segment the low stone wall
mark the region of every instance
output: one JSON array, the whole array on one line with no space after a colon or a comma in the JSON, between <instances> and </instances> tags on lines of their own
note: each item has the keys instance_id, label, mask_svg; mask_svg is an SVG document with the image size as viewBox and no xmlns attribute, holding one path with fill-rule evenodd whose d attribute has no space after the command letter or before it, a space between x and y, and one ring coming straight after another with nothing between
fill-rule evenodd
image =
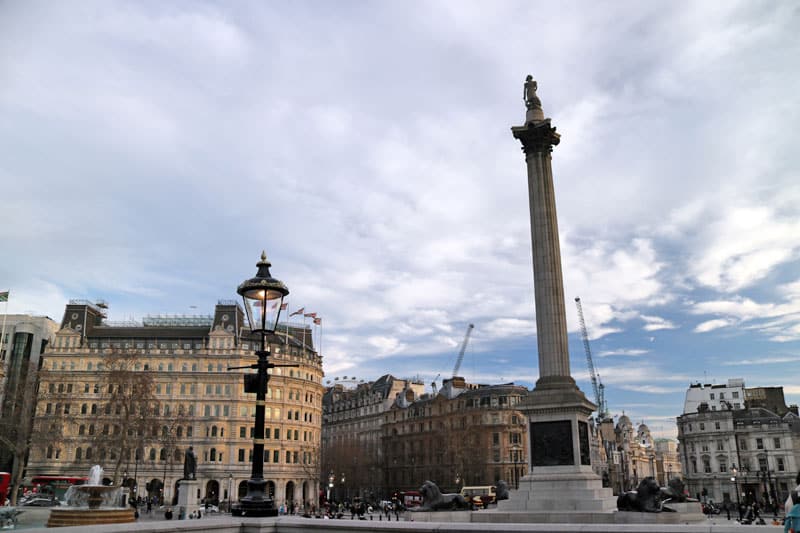
<instances>
[{"instance_id":1,"label":"low stone wall","mask_svg":"<svg viewBox=\"0 0 800 533\"><path fill-rule=\"evenodd\" d=\"M266 518L241 518L225 516L196 520L146 521L127 524L113 524L59 528L57 533L164 533L168 532L205 533L366 533L374 531L387 533L576 533L673 533L781 533L777 527L763 526L743 526L733 522L714 520L691 525L642 523L637 524L561 523L528 523L424 522L417 520L418 516L406 516L406 521L333 520L292 517ZM26 533L53 533L51 528L25 529ZM484 513L487 517L489 512L479 511L475 514Z\"/></svg>"}]
</instances>

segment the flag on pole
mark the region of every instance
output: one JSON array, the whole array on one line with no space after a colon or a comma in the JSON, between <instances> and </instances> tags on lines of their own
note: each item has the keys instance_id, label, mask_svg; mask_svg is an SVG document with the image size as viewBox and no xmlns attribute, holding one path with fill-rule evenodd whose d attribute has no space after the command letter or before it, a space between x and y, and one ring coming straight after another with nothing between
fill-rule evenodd
<instances>
[{"instance_id":1,"label":"flag on pole","mask_svg":"<svg viewBox=\"0 0 800 533\"><path fill-rule=\"evenodd\" d=\"M315 312L311 313L304 314L304 317L307 317L316 318L317 313Z\"/></svg>"},{"instance_id":2,"label":"flag on pole","mask_svg":"<svg viewBox=\"0 0 800 533\"><path fill-rule=\"evenodd\" d=\"M290 317L293 316L300 315L304 313L304 307L301 307L301 308L294 312L289 315Z\"/></svg>"},{"instance_id":3,"label":"flag on pole","mask_svg":"<svg viewBox=\"0 0 800 533\"><path fill-rule=\"evenodd\" d=\"M0 292L0 302L8 302L9 296L10 291L3 291L5 292Z\"/></svg>"},{"instance_id":4,"label":"flag on pole","mask_svg":"<svg viewBox=\"0 0 800 533\"><path fill-rule=\"evenodd\" d=\"M321 325L321 320L322 322L321 316L320 318L316 318L315 316L314 320L314 324L317 325Z\"/></svg>"}]
</instances>

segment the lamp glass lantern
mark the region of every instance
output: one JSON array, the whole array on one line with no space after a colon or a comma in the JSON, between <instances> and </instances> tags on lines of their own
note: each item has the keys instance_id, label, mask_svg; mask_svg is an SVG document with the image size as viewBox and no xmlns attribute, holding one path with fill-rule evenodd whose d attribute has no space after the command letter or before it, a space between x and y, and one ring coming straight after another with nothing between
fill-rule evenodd
<instances>
[{"instance_id":1,"label":"lamp glass lantern","mask_svg":"<svg viewBox=\"0 0 800 533\"><path fill-rule=\"evenodd\" d=\"M237 289L237 293L241 296L249 325L252 333L261 335L262 341L262 349L264 349L263 342L265 334L275 332L280 315L284 297L290 292L283 282L272 277L269 270L271 263L266 259L266 254L262 252L261 259L257 264L258 270L256 276L241 283Z\"/></svg>"}]
</instances>

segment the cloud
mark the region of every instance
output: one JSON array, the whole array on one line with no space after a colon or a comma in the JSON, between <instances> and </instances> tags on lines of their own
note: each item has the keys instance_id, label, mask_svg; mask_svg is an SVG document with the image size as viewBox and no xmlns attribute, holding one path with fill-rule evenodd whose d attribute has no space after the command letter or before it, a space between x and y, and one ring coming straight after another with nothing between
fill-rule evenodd
<instances>
[{"instance_id":1,"label":"cloud","mask_svg":"<svg viewBox=\"0 0 800 533\"><path fill-rule=\"evenodd\" d=\"M619 356L623 356L638 357L650 353L650 350L636 349L617 349L615 350L608 350L600 351L596 354L600 357Z\"/></svg>"},{"instance_id":2,"label":"cloud","mask_svg":"<svg viewBox=\"0 0 800 533\"><path fill-rule=\"evenodd\" d=\"M694 328L694 332L699 333L706 333L718 329L728 327L733 325L733 321L725 319L714 319L703 322L699 324Z\"/></svg>"},{"instance_id":3,"label":"cloud","mask_svg":"<svg viewBox=\"0 0 800 533\"><path fill-rule=\"evenodd\" d=\"M642 330L649 331L653 331L669 329L675 329L678 327L671 322L663 318L655 316L642 315L641 317L646 323Z\"/></svg>"}]
</instances>

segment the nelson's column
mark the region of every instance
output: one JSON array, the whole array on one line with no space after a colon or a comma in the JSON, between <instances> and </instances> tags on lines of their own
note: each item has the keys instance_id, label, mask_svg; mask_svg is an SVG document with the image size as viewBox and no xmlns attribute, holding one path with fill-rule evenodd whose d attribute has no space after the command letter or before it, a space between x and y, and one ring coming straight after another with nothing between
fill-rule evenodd
<instances>
[{"instance_id":1,"label":"nelson's column","mask_svg":"<svg viewBox=\"0 0 800 533\"><path fill-rule=\"evenodd\" d=\"M559 240L551 162L552 149L561 139L549 118L545 120L540 100L536 94L537 84L529 74L524 85L524 99L527 109L524 125L512 127L513 136L521 141L527 166L533 259L539 378L523 409L529 418L530 470L520 481L518 490L512 492L509 500L500 502L500 509L506 511L551 512L606 512L616 509L616 501L610 488L603 488L601 479L591 469L588 418L597 407L579 390L570 372L565 306Z\"/></svg>"}]
</instances>

